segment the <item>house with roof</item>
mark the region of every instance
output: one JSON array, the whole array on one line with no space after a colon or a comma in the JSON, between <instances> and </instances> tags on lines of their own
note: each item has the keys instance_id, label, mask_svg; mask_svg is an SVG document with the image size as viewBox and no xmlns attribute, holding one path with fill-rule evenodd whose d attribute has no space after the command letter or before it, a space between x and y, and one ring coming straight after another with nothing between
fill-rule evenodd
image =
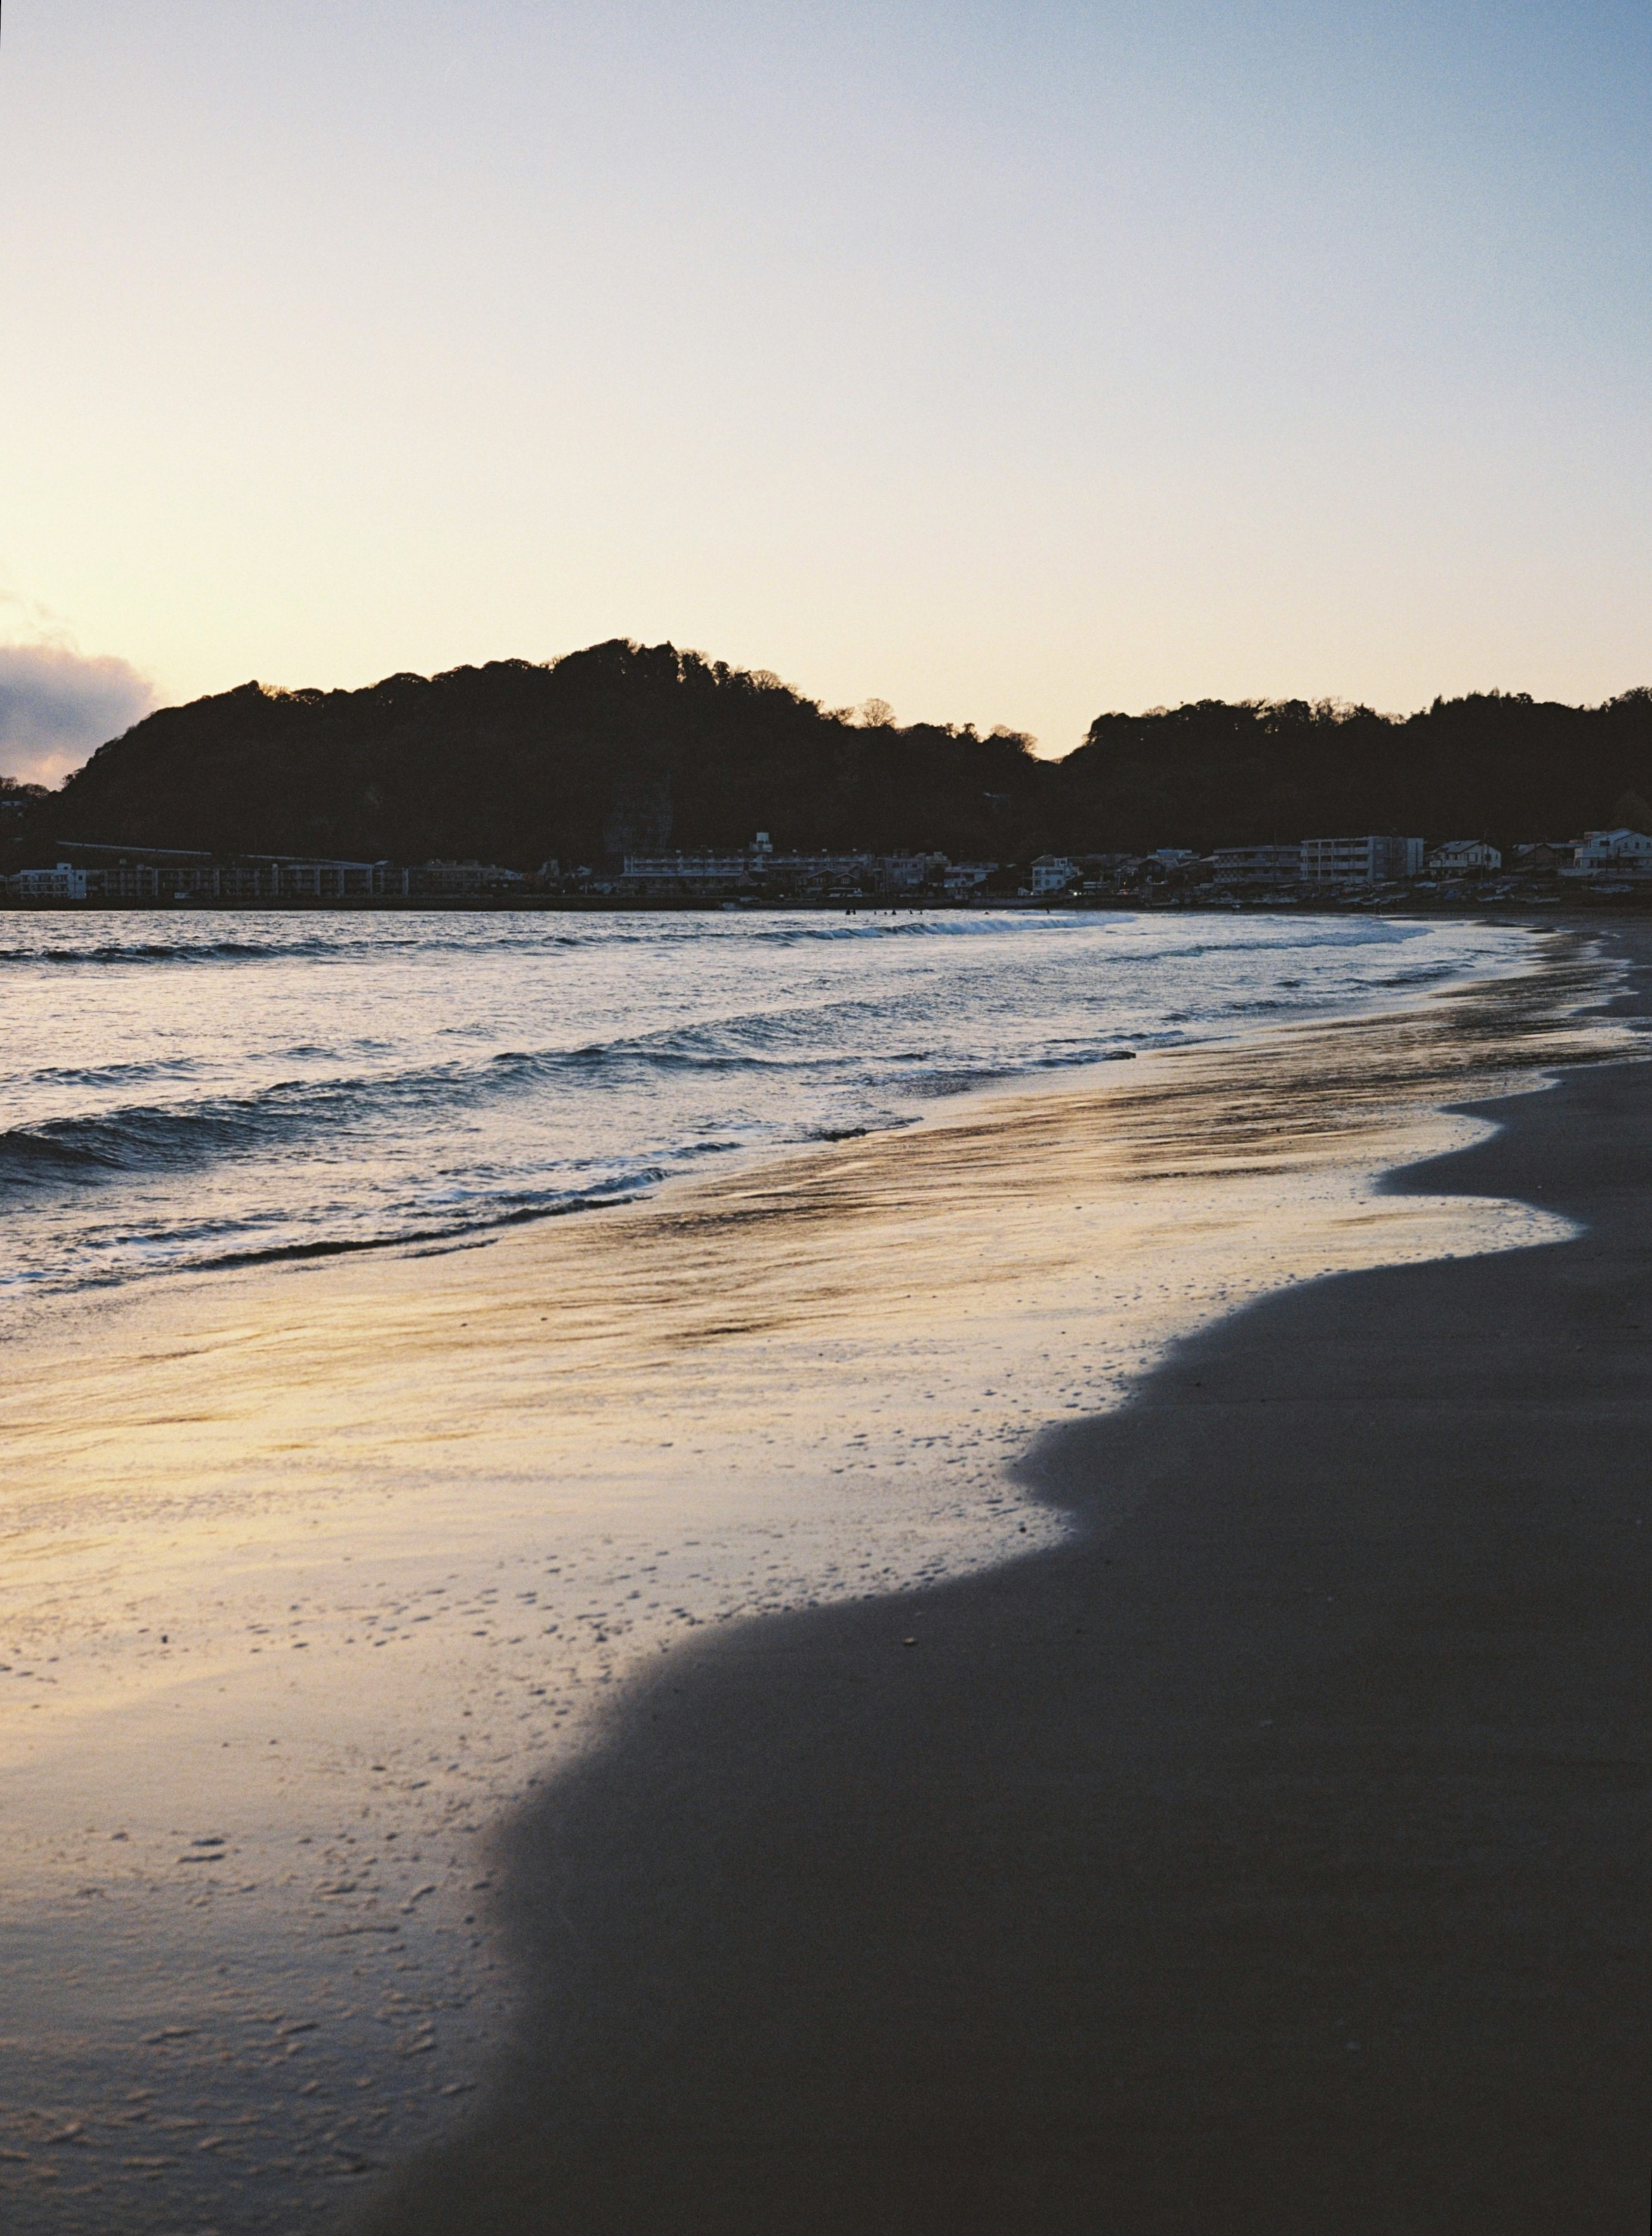
<instances>
[{"instance_id":1,"label":"house with roof","mask_svg":"<svg viewBox=\"0 0 1652 2236\"><path fill-rule=\"evenodd\" d=\"M1473 839L1459 839L1442 843L1429 852L1426 865L1431 872L1450 875L1499 870L1502 865L1502 856L1499 851L1484 841Z\"/></svg>"},{"instance_id":2,"label":"house with roof","mask_svg":"<svg viewBox=\"0 0 1652 2236\"><path fill-rule=\"evenodd\" d=\"M1577 852L1575 873L1583 875L1652 873L1652 837L1622 826L1613 830L1587 832Z\"/></svg>"}]
</instances>

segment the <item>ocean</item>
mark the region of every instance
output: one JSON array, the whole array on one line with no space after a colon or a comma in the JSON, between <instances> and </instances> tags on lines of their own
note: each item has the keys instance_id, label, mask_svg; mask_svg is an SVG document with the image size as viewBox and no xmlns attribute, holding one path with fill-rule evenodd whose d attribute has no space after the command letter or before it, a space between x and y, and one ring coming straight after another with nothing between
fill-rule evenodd
<instances>
[{"instance_id":1,"label":"ocean","mask_svg":"<svg viewBox=\"0 0 1652 2236\"><path fill-rule=\"evenodd\" d=\"M829 916L803 911L755 914L10 916L0 924L0 1291L28 1294L123 1283L178 1271L382 1247L450 1249L524 1222L623 1202L738 1154L902 1127L958 1093L1242 1033L1259 1024L1389 1008L1433 988L1513 966L1531 935L1478 924L1288 915L998 913Z\"/></svg>"}]
</instances>

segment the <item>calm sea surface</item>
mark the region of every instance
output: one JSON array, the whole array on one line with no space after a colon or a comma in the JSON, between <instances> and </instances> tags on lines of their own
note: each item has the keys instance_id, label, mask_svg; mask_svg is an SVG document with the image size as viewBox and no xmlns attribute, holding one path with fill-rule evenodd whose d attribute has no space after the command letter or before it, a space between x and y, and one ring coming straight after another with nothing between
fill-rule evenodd
<instances>
[{"instance_id":1,"label":"calm sea surface","mask_svg":"<svg viewBox=\"0 0 1652 2236\"><path fill-rule=\"evenodd\" d=\"M506 1225L622 1200L733 1151L909 1123L938 1097L1290 1018L1393 1005L1434 985L1518 964L1530 935L1479 924L1249 915L646 915L65 917L0 915L0 1288L37 1292L244 1259L396 1243L448 1246Z\"/></svg>"}]
</instances>

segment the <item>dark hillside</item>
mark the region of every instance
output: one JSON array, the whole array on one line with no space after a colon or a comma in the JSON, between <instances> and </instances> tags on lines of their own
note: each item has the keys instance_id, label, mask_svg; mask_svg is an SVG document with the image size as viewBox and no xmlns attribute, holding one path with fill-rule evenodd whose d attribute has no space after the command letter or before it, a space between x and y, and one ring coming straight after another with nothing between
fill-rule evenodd
<instances>
[{"instance_id":1,"label":"dark hillside","mask_svg":"<svg viewBox=\"0 0 1652 2236\"><path fill-rule=\"evenodd\" d=\"M22 783L0 773L0 876L34 861L35 842L49 811L46 805L53 797L43 786Z\"/></svg>"},{"instance_id":2,"label":"dark hillside","mask_svg":"<svg viewBox=\"0 0 1652 2236\"><path fill-rule=\"evenodd\" d=\"M1593 708L1491 694L1441 701L1406 719L1322 703L1204 701L1137 716L1104 714L1065 761L1036 760L1021 737L929 726L867 725L805 699L771 675L740 671L672 648L612 641L542 666L511 661L427 677L399 674L361 691L273 691L254 685L155 714L98 753L57 794L10 801L15 858L47 858L58 839L401 861L469 856L529 870L546 858L597 865L630 850L741 845L765 828L779 849L940 849L956 859L1245 843L1373 831L1513 841L1569 836L1620 820L1652 827L1652 691L1634 690Z\"/></svg>"},{"instance_id":3,"label":"dark hillside","mask_svg":"<svg viewBox=\"0 0 1652 2236\"><path fill-rule=\"evenodd\" d=\"M1590 709L1535 701L1523 695L1480 694L1445 701L1404 720L1328 704L1200 702L1140 716L1104 714L1092 724L1085 742L1060 765L1065 818L1072 829L1108 833L1095 843L1139 849L1169 843L1198 848L1366 832L1404 832L1428 837L1485 836L1502 843L1572 834L1613 823L1628 794L1652 799L1652 692L1638 689Z\"/></svg>"},{"instance_id":4,"label":"dark hillside","mask_svg":"<svg viewBox=\"0 0 1652 2236\"><path fill-rule=\"evenodd\" d=\"M544 666L508 661L423 678L400 674L358 692L272 692L257 685L155 714L96 754L54 801L56 836L132 844L406 860L469 855L527 869L547 857L595 863L633 847L744 844L760 826L783 848L937 846L964 854L1019 836L1052 775L1019 740L929 728L866 727L823 710L770 676L738 671L674 649L613 641Z\"/></svg>"}]
</instances>

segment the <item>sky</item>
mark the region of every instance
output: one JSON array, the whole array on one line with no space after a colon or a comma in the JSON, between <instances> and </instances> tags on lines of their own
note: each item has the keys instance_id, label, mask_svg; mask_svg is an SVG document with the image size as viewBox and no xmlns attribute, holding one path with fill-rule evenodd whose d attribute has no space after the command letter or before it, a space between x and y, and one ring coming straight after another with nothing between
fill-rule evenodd
<instances>
[{"instance_id":1,"label":"sky","mask_svg":"<svg viewBox=\"0 0 1652 2236\"><path fill-rule=\"evenodd\" d=\"M0 769L51 781L148 707L244 683L333 687L631 635L773 671L829 707L885 698L901 719L1009 725L1066 753L1096 714L1207 697L1337 696L1399 712L1467 688L1594 700L1652 679L1652 16L1635 2L1264 0L10 0L0 43Z\"/></svg>"}]
</instances>

